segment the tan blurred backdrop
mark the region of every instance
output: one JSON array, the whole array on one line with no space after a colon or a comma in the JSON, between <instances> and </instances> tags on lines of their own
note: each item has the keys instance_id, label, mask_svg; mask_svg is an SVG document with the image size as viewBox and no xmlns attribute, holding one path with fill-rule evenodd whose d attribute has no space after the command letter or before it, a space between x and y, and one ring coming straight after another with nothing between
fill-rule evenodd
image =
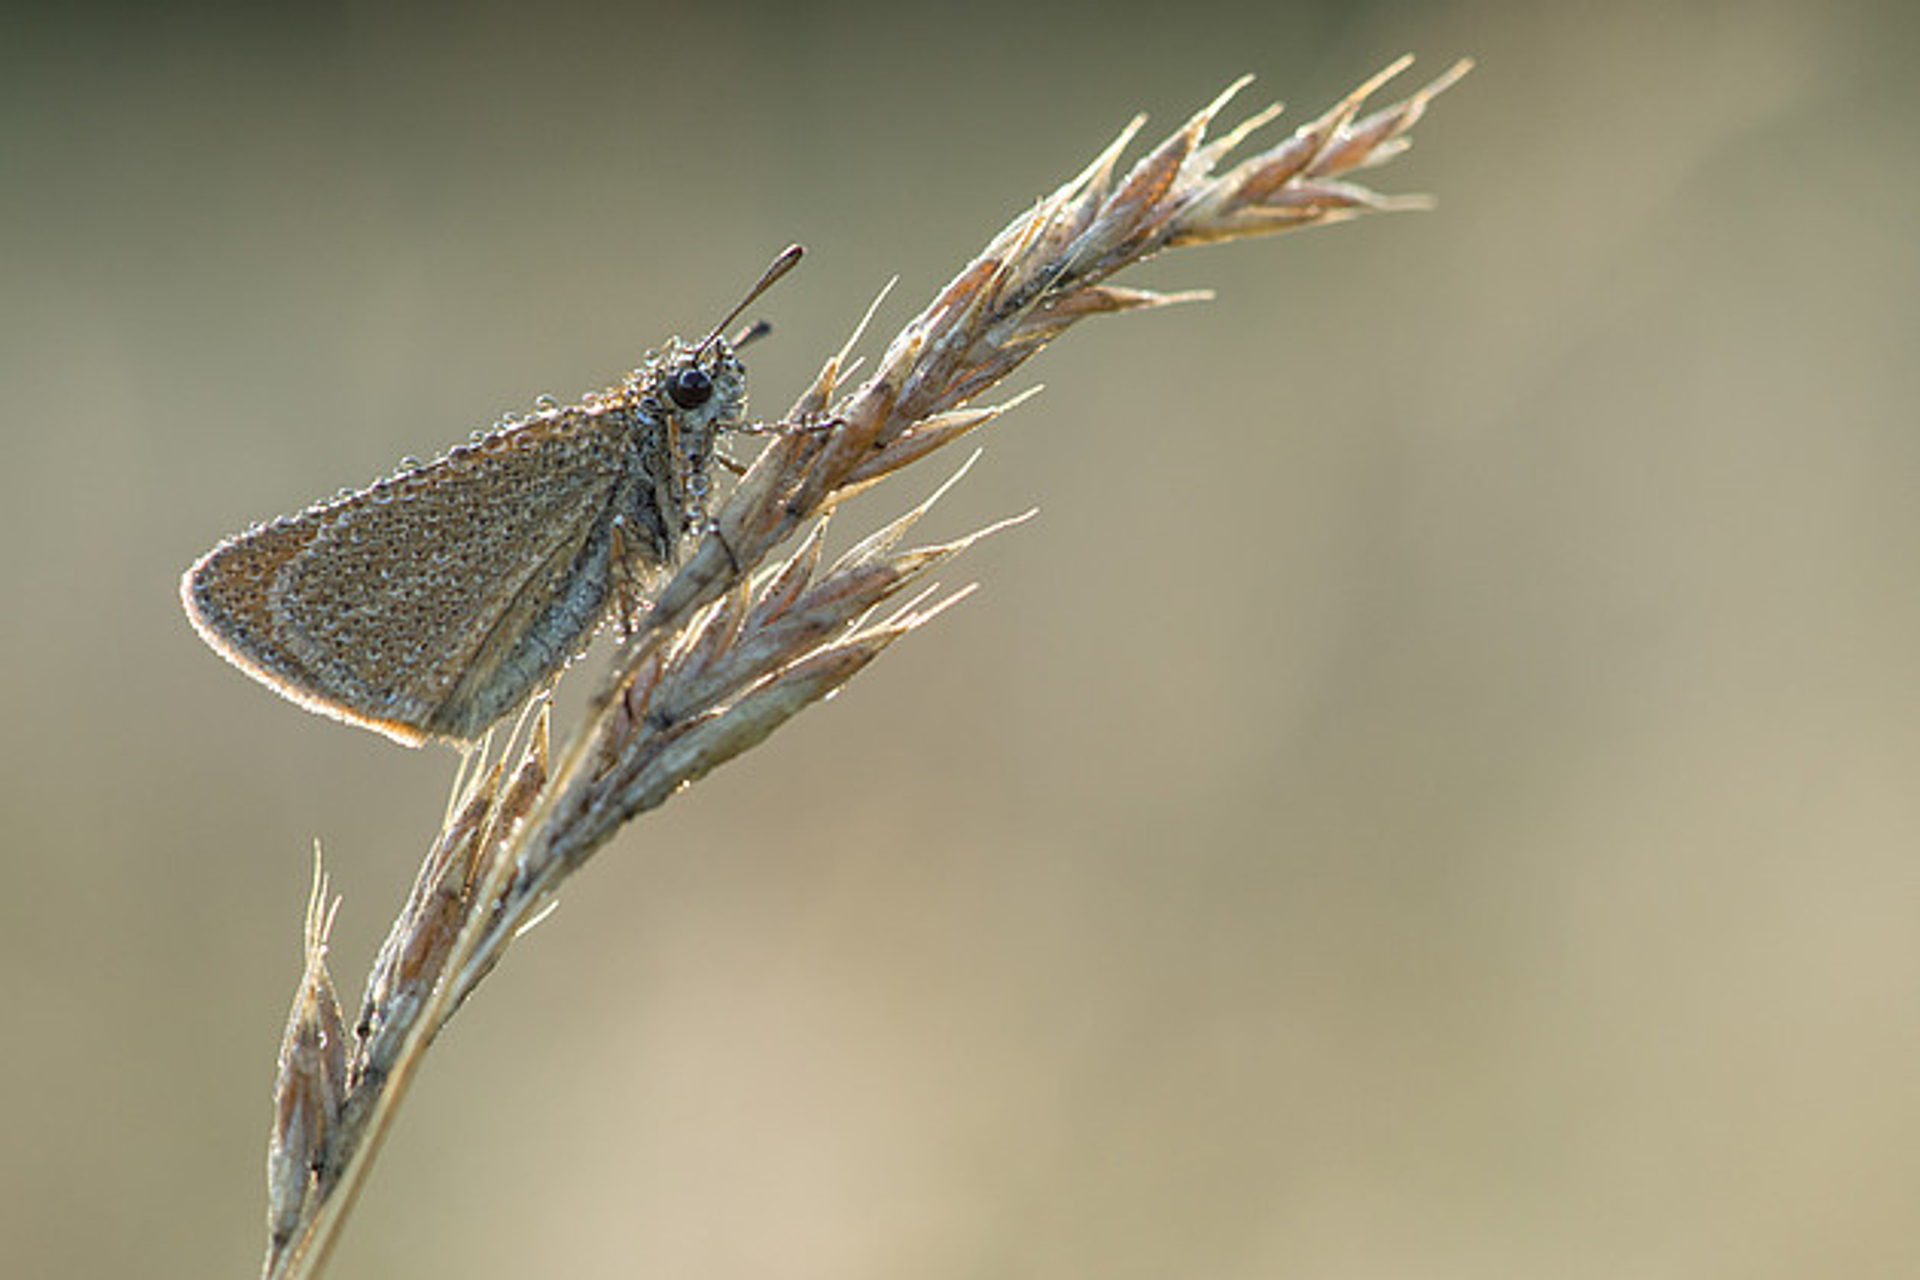
<instances>
[{"instance_id":1,"label":"tan blurred backdrop","mask_svg":"<svg viewBox=\"0 0 1920 1280\"><path fill-rule=\"evenodd\" d=\"M931 531L946 536L1038 503L1041 519L978 548L948 578L986 588L777 738L622 836L480 994L432 1056L336 1263L336 1276L1273 1277L1920 1275L1920 625L1912 25L1862 4L1192 4L1175 6L889 5L478 6L404 18L379 5L313 6L277 22L201 9L10 17L0 52L0 380L4 386L5 893L0 895L0 1274L244 1276L258 1261L267 1094L316 838L343 892L335 970L352 993L441 809L453 762L307 716L239 677L193 638L174 599L178 571L220 536L448 445L536 395L597 387L667 333L704 328L787 240L813 254L761 308L779 331L752 355L759 408L777 412L892 273L886 334L1009 215L1076 169L1138 108L1166 127L1244 70L1302 119L1400 52L1482 60L1378 185L1439 195L1439 211L1165 259L1142 282L1219 290L1217 304L1087 325L1021 375L1048 392L1002 425ZM943 461L855 513L871 523L918 499L951 467Z\"/></svg>"}]
</instances>

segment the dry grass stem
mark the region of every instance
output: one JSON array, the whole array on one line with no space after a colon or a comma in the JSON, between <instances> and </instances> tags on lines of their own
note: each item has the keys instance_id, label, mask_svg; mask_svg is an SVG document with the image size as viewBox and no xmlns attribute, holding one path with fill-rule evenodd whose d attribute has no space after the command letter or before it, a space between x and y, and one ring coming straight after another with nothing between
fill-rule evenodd
<instances>
[{"instance_id":1,"label":"dry grass stem","mask_svg":"<svg viewBox=\"0 0 1920 1280\"><path fill-rule=\"evenodd\" d=\"M892 341L871 372L850 391L853 341L827 361L786 421L828 422L827 428L775 434L716 516L717 536L700 540L624 644L564 751L550 760L545 705L492 757L483 746L374 964L359 1014L348 1031L324 962L332 909L318 867L306 925L306 965L282 1047L269 1161L269 1277L311 1276L322 1266L431 1039L568 879L623 823L763 740L801 710L843 686L874 657L959 597L932 602L927 576L992 529L939 545L903 546L926 503L823 567L823 519L836 503L990 422L1017 401L985 408L971 403L1082 318L1167 305L1201 295L1156 293L1106 284L1116 272L1168 248L1265 235L1424 203L1380 195L1344 177L1398 155L1429 102L1468 71L1465 60L1402 100L1363 116L1365 101L1411 60L1404 58L1274 146L1221 168L1275 107L1209 141L1206 133L1245 80L1233 86L1121 174L1118 160L1143 123L1136 119L1090 166L1003 229ZM776 547L799 532L798 548L763 569ZM911 587L921 593L883 618L880 609Z\"/></svg>"}]
</instances>

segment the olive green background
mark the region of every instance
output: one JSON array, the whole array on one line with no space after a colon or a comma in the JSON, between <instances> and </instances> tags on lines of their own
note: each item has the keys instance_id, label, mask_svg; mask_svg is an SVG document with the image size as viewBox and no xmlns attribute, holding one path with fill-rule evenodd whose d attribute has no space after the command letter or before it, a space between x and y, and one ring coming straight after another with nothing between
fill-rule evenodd
<instances>
[{"instance_id":1,"label":"olive green background","mask_svg":"<svg viewBox=\"0 0 1920 1280\"><path fill-rule=\"evenodd\" d=\"M783 243L805 241L809 263L758 307L779 328L751 357L758 408L777 414L893 273L885 336L1015 211L1080 167L1139 108L1168 128L1245 70L1301 120L1405 49L1432 75L1463 53L1481 60L1377 185L1438 195L1438 210L1165 258L1135 282L1219 290L1215 304L1085 325L1020 374L1048 391L988 434L986 457L928 524L945 537L1038 504L1040 519L985 543L945 576L984 589L770 742L620 836L465 1011L431 1057L339 1254L333 1275L878 1278L1899 1276L1920 1264L1920 639L1913 25L1867 4L1213 4L1155 5L310 6L283 16L212 8L11 12L0 47L0 316L4 878L0 902L0 1273L21 1276L245 1276L258 1264L268 1095L316 838L344 895L333 956L352 994L440 814L453 763L306 715L232 672L192 636L174 598L179 570L222 535L456 442L506 409L600 385L669 333L704 329ZM843 539L912 504L959 462L956 451L850 510Z\"/></svg>"}]
</instances>

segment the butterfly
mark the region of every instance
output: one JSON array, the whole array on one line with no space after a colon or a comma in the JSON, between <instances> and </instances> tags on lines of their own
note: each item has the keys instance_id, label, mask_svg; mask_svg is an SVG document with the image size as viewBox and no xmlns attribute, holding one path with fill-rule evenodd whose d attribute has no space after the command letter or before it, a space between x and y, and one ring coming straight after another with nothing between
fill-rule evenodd
<instances>
[{"instance_id":1,"label":"butterfly","mask_svg":"<svg viewBox=\"0 0 1920 1280\"><path fill-rule=\"evenodd\" d=\"M371 485L248 529L207 551L183 576L180 593L188 618L204 641L247 674L303 707L414 746L432 740L469 745L549 683L614 615L631 617L709 526L707 504L717 444L726 434L806 429L813 424L753 424L746 419L746 376L736 348L765 329L759 325L732 343L719 336L754 300L798 262L802 250L794 245L780 255L744 299L700 343L669 342L611 388L564 407L547 399L526 419L511 418L427 463L408 465Z\"/></svg>"}]
</instances>

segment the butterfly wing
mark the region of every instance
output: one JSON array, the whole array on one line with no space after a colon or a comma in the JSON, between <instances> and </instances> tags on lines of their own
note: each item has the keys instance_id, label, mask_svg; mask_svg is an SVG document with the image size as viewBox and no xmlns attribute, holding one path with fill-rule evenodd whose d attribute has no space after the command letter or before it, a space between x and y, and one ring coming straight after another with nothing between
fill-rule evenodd
<instances>
[{"instance_id":1,"label":"butterfly wing","mask_svg":"<svg viewBox=\"0 0 1920 1280\"><path fill-rule=\"evenodd\" d=\"M608 528L614 498L632 465L627 431L618 416L571 410L493 434L365 489L224 542L189 572L183 593L196 626L214 647L250 674L301 704L412 744L433 736L468 741L514 706L583 647L605 614Z\"/></svg>"}]
</instances>

